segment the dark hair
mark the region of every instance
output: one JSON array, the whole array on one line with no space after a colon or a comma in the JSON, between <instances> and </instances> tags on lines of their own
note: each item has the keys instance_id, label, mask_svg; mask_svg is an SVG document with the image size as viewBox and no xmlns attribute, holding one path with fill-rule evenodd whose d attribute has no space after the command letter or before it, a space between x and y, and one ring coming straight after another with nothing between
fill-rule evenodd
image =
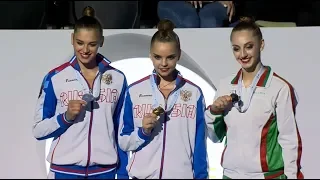
<instances>
[{"instance_id":1,"label":"dark hair","mask_svg":"<svg viewBox=\"0 0 320 180\"><path fill-rule=\"evenodd\" d=\"M261 41L263 38L262 33L259 26L256 24L254 19L249 17L242 17L241 19L240 17L240 22L233 28L230 36L230 40L231 40L233 33L239 31L245 30L252 31L255 37L256 35Z\"/></svg>"},{"instance_id":2,"label":"dark hair","mask_svg":"<svg viewBox=\"0 0 320 180\"><path fill-rule=\"evenodd\" d=\"M98 19L95 18L95 11L92 7L88 6L84 8L82 13L83 17L82 17L75 22L74 28L74 32L77 32L78 30L83 28L88 29L93 29L98 30L102 37L103 33L103 31L102 26Z\"/></svg>"},{"instance_id":3,"label":"dark hair","mask_svg":"<svg viewBox=\"0 0 320 180\"><path fill-rule=\"evenodd\" d=\"M152 37L151 42L151 46L152 46L154 42L158 41L159 42L174 42L177 46L178 49L180 49L180 41L178 36L173 30L175 26L174 25L170 20L164 19L165 20L160 20L160 21L157 26L158 30Z\"/></svg>"}]
</instances>

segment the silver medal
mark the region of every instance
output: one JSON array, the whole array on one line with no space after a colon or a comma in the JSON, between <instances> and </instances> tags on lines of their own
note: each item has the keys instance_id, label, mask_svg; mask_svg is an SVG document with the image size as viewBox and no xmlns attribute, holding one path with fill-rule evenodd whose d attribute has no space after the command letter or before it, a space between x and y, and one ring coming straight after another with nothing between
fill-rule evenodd
<instances>
[{"instance_id":1,"label":"silver medal","mask_svg":"<svg viewBox=\"0 0 320 180\"><path fill-rule=\"evenodd\" d=\"M82 96L82 100L86 101L88 103L94 101L95 98L94 97L92 94L85 94Z\"/></svg>"}]
</instances>

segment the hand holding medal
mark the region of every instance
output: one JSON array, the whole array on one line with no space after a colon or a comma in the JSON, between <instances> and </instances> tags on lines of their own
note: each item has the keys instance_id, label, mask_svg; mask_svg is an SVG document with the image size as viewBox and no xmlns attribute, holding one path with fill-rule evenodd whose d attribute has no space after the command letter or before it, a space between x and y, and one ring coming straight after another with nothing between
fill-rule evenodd
<instances>
[{"instance_id":1,"label":"hand holding medal","mask_svg":"<svg viewBox=\"0 0 320 180\"><path fill-rule=\"evenodd\" d=\"M213 103L210 108L210 110L214 113L219 113L223 112L228 105L236 100L238 96L234 96L237 94L230 94L232 95L227 95L218 97Z\"/></svg>"},{"instance_id":2,"label":"hand holding medal","mask_svg":"<svg viewBox=\"0 0 320 180\"><path fill-rule=\"evenodd\" d=\"M160 115L164 113L165 112L163 108L159 106L160 107L158 107L154 109L153 109L152 113L148 114L145 115L142 121L142 124L143 132L147 134L150 134L152 130L156 125Z\"/></svg>"},{"instance_id":3,"label":"hand holding medal","mask_svg":"<svg viewBox=\"0 0 320 180\"><path fill-rule=\"evenodd\" d=\"M68 108L66 114L66 116L67 120L71 121L75 119L78 114L80 114L80 113L82 109L82 107L86 106L87 102L86 102L83 100L70 100L68 104Z\"/></svg>"}]
</instances>

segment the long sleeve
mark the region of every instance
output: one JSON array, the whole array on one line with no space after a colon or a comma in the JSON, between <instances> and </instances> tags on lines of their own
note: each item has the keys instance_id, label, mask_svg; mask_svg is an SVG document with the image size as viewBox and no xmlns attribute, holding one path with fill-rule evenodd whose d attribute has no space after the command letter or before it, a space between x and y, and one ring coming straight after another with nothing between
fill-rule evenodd
<instances>
[{"instance_id":1,"label":"long sleeve","mask_svg":"<svg viewBox=\"0 0 320 180\"><path fill-rule=\"evenodd\" d=\"M301 138L298 129L295 117L295 110L297 103L295 94L294 90L291 85L286 84L280 91L277 98L276 103L276 113L278 128L279 132L278 141L282 148L282 154L284 162L284 172L286 176L290 179L304 179L303 175L301 171L301 167L300 163L302 151L302 147Z\"/></svg>"},{"instance_id":2,"label":"long sleeve","mask_svg":"<svg viewBox=\"0 0 320 180\"><path fill-rule=\"evenodd\" d=\"M117 149L119 160L118 159L117 174L117 179L129 179L128 173L126 169L127 163L128 165L129 153L122 150L119 145L118 138L119 121L122 107L123 105L125 94L125 93L127 86L127 82L125 77L121 93L113 116L114 124L115 138L117 145Z\"/></svg>"},{"instance_id":3,"label":"long sleeve","mask_svg":"<svg viewBox=\"0 0 320 180\"><path fill-rule=\"evenodd\" d=\"M196 123L196 127L195 144L193 156L193 162L194 178L197 179L207 179L208 177L208 161L207 156L206 135L206 125L204 117L205 106L205 102L202 93L197 103Z\"/></svg>"},{"instance_id":4,"label":"long sleeve","mask_svg":"<svg viewBox=\"0 0 320 180\"><path fill-rule=\"evenodd\" d=\"M151 136L143 132L143 131L142 127L137 127L134 122L132 102L130 96L129 89L127 89L123 107L120 116L120 123L118 136L119 144L120 148L124 151L136 151L140 149L149 143L151 139Z\"/></svg>"},{"instance_id":5,"label":"long sleeve","mask_svg":"<svg viewBox=\"0 0 320 180\"><path fill-rule=\"evenodd\" d=\"M219 143L223 141L223 140L226 135L226 131L227 131L225 122L224 121L224 116L223 112L218 112L220 113L210 111L210 105L205 112L205 119L207 127L207 131L209 139L215 143ZM216 93L214 100L215 100L223 94L219 93L221 92L221 82L218 87L219 87Z\"/></svg>"},{"instance_id":6,"label":"long sleeve","mask_svg":"<svg viewBox=\"0 0 320 180\"><path fill-rule=\"evenodd\" d=\"M57 102L57 99L55 95L54 90L51 79L52 74L48 74L44 79L42 84L40 93L37 101L33 127L33 131L34 137L38 139L38 140L42 140L54 137L58 137L66 131L72 124L72 122L66 120L65 113L59 114L55 114Z\"/></svg>"}]
</instances>

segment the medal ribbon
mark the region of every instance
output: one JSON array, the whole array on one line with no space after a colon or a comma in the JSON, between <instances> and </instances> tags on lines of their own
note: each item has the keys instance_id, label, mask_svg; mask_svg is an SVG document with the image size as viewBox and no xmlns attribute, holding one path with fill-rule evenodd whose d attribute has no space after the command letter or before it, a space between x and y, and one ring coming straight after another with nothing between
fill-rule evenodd
<instances>
[{"instance_id":1,"label":"medal ribbon","mask_svg":"<svg viewBox=\"0 0 320 180\"><path fill-rule=\"evenodd\" d=\"M163 96L159 89L158 89L156 81L155 83L155 78L157 75L155 71L154 71L150 77L151 84L152 90L152 94L153 100L152 109L154 109L160 106L158 99L163 98ZM166 111L164 112L169 112L171 110L178 99L178 97L180 93L180 88L179 88L170 93L168 98L167 105L166 103L165 107L161 107ZM178 72L178 76L181 76L180 72ZM161 97L158 96L161 95ZM171 97L172 97L174 98L170 98ZM171 101L169 100L171 99Z\"/></svg>"},{"instance_id":2,"label":"medal ribbon","mask_svg":"<svg viewBox=\"0 0 320 180\"><path fill-rule=\"evenodd\" d=\"M244 103L244 101L242 101L242 71L238 80L237 90L239 92L237 93L239 97L240 100L237 104L236 102L235 106L239 111L243 113L246 112L249 107L255 90L257 86L257 84L260 78L264 71L264 66L262 65L258 72L255 76L252 83L249 87L249 93L248 97L245 102L247 103ZM239 105L239 102L243 102L242 103L242 105Z\"/></svg>"}]
</instances>

